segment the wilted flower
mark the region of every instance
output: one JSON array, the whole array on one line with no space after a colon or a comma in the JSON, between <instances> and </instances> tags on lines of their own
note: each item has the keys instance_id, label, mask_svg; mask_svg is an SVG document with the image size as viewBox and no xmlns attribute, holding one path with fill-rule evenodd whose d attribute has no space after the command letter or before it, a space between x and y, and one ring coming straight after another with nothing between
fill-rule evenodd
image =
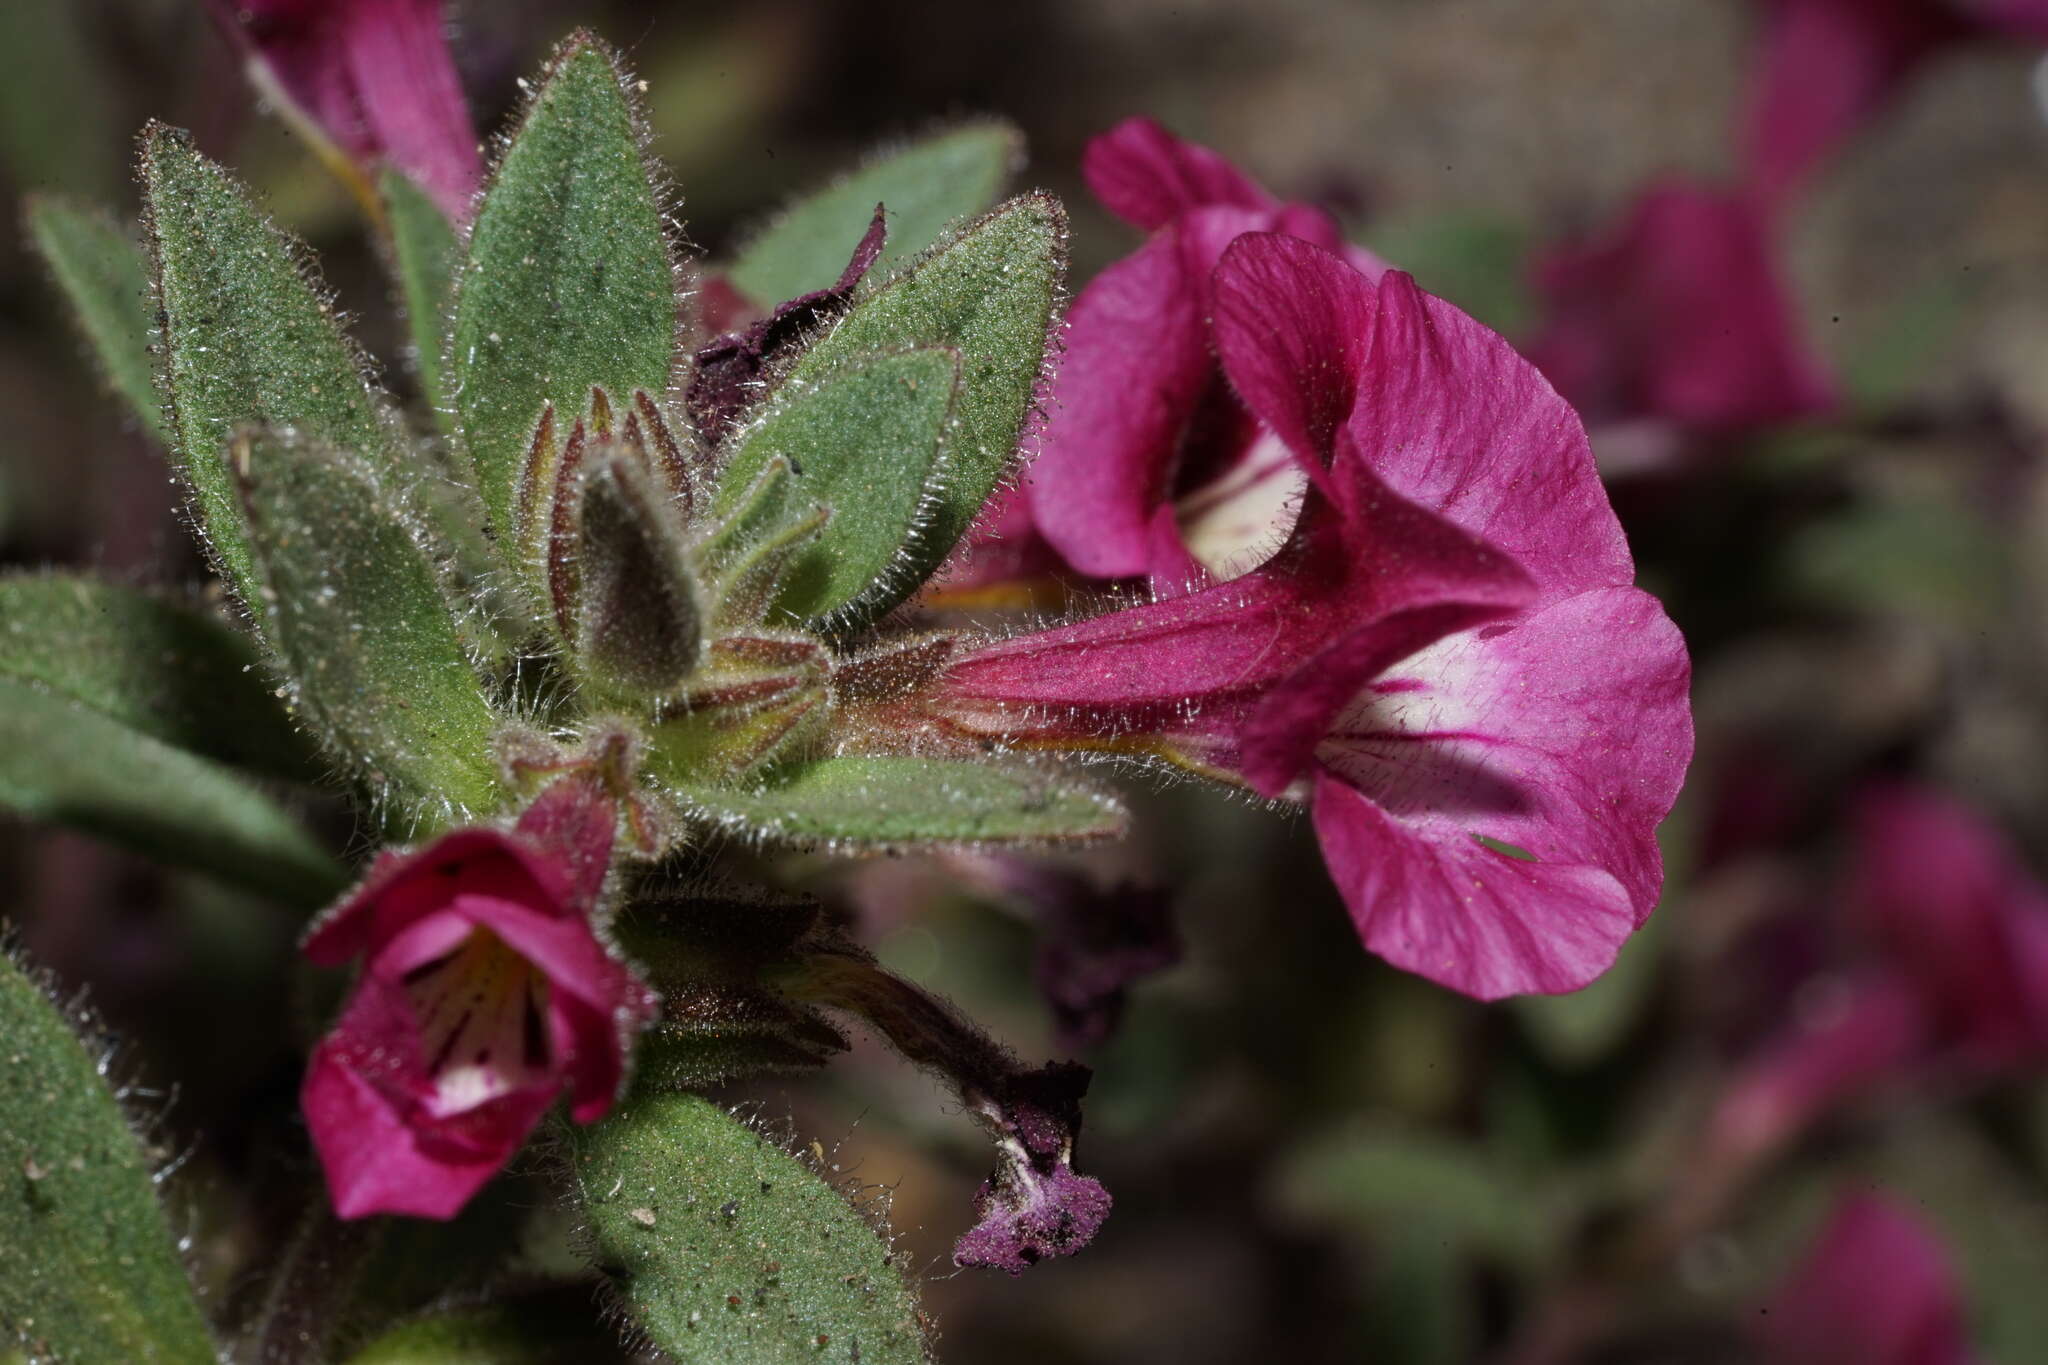
<instances>
[{"instance_id":1,"label":"wilted flower","mask_svg":"<svg viewBox=\"0 0 2048 1365\"><path fill-rule=\"evenodd\" d=\"M1367 946L1398 965L1478 997L1573 989L1596 977L1654 906L1662 873L1653 831L1672 803L1692 748L1684 646L1654 599L1632 587L1633 567L1574 413L1503 340L1393 271L1376 285L1327 251L1290 237L1253 233L1224 252L1215 277L1215 344L1234 390L1302 466L1311 488L1287 546L1262 568L1225 584L985 647L956 661L939 681L936 710L969 730L1019 743L1148 753L1310 802L1325 855Z\"/></svg>"},{"instance_id":2,"label":"wilted flower","mask_svg":"<svg viewBox=\"0 0 2048 1365\"><path fill-rule=\"evenodd\" d=\"M1779 422L1826 411L1837 401L1827 369L1801 336L1795 304L1780 273L1768 222L1754 203L1737 193L1671 181L1652 186L1634 202L1622 224L1602 238L1554 251L1537 263L1536 284L1546 304L1545 321L1526 349L1533 361L1595 429L1661 434L1667 447L1684 431L1724 432Z\"/></svg>"},{"instance_id":3,"label":"wilted flower","mask_svg":"<svg viewBox=\"0 0 2048 1365\"><path fill-rule=\"evenodd\" d=\"M547 788L508 831L482 827L457 830L416 851L380 855L363 884L317 924L304 945L308 956L325 967L363 959L363 971L341 1017L314 1054L301 1094L305 1113L340 1217L390 1213L449 1218L510 1158L565 1087L575 1121L589 1123L608 1112L622 1084L631 1038L655 1011L654 995L597 938L590 923L610 860L617 810L612 798L592 780L571 776Z\"/></svg>"},{"instance_id":4,"label":"wilted flower","mask_svg":"<svg viewBox=\"0 0 2048 1365\"><path fill-rule=\"evenodd\" d=\"M1841 1202L1815 1244L1756 1319L1756 1338L1768 1361L1789 1365L1967 1365L1976 1358L1968 1343L1962 1297L1942 1246L1928 1228L1887 1199L1859 1194Z\"/></svg>"},{"instance_id":5,"label":"wilted flower","mask_svg":"<svg viewBox=\"0 0 2048 1365\"><path fill-rule=\"evenodd\" d=\"M483 172L477 139L448 48L440 0L208 0L217 20L246 56L252 81L346 174L352 166L391 165L422 187L452 220L463 221Z\"/></svg>"}]
</instances>

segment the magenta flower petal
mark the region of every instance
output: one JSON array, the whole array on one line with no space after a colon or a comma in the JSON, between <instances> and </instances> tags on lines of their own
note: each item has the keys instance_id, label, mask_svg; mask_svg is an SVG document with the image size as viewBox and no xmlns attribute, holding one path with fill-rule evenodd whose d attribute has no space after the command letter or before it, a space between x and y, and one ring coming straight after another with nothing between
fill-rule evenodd
<instances>
[{"instance_id":1,"label":"magenta flower petal","mask_svg":"<svg viewBox=\"0 0 2048 1365\"><path fill-rule=\"evenodd\" d=\"M1264 211L1278 207L1272 197L1212 149L1180 140L1151 118L1131 118L1091 140L1084 153L1082 169L1089 188L1110 211L1144 231L1160 228L1181 214L1198 207L1221 205Z\"/></svg>"},{"instance_id":2,"label":"magenta flower petal","mask_svg":"<svg viewBox=\"0 0 2048 1365\"><path fill-rule=\"evenodd\" d=\"M290 103L306 123L350 157L364 163L389 163L419 184L454 222L465 221L483 172L478 142L447 44L441 0L209 0L217 18L251 63L258 85Z\"/></svg>"},{"instance_id":3,"label":"magenta flower petal","mask_svg":"<svg viewBox=\"0 0 2048 1365\"><path fill-rule=\"evenodd\" d=\"M1968 1365L1975 1357L1968 1343L1962 1295L1941 1243L1918 1220L1884 1198L1858 1194L1841 1202L1809 1253L1756 1320L1758 1338L1770 1361L1784 1365Z\"/></svg>"},{"instance_id":4,"label":"magenta flower petal","mask_svg":"<svg viewBox=\"0 0 2048 1365\"><path fill-rule=\"evenodd\" d=\"M1032 505L1049 513L1038 518L1042 533L1070 564L1091 577L1122 577L1144 573L1149 565L1149 524L1168 494L1167 484L1188 420L1213 370L1203 312L1206 293L1196 273L1207 265L1191 261L1181 234L1171 227L1157 234L1136 253L1102 271L1073 304L1056 392L1057 405L1047 420L1030 476Z\"/></svg>"},{"instance_id":5,"label":"magenta flower petal","mask_svg":"<svg viewBox=\"0 0 2048 1365\"><path fill-rule=\"evenodd\" d=\"M1317 780L1314 818L1332 869L1368 947L1400 966L1484 999L1516 992L1574 990L1604 970L1625 939L1653 910L1663 874L1654 830L1674 803L1692 748L1688 663L1682 640L1653 597L1632 588L1607 588L1581 594L1506 623L1448 637L1374 682L1315 752L1327 772ZM1482 836L1530 854L1530 862L1479 844Z\"/></svg>"},{"instance_id":6,"label":"magenta flower petal","mask_svg":"<svg viewBox=\"0 0 2048 1365\"><path fill-rule=\"evenodd\" d=\"M1527 350L1558 389L1594 423L1654 417L1699 430L1725 431L1784 421L1830 410L1838 399L1829 372L1801 335L1795 303L1780 274L1766 222L1755 203L1738 195L1668 181L1643 194L1619 229L1603 240L1559 251L1538 263L1537 285L1547 304L1547 322Z\"/></svg>"},{"instance_id":7,"label":"magenta flower petal","mask_svg":"<svg viewBox=\"0 0 2048 1365\"><path fill-rule=\"evenodd\" d=\"M302 1092L303 1106L341 1217L384 1212L448 1218L520 1147L545 1110L568 1088L575 1120L590 1122L606 1113L619 1091L632 1036L656 1011L656 997L596 938L591 922L609 867L619 808L600 781L581 773L558 779L533 801L511 830L458 829L416 852L381 855L362 885L317 925L305 944L309 956L326 965L365 958L354 993L315 1055Z\"/></svg>"},{"instance_id":8,"label":"magenta flower petal","mask_svg":"<svg viewBox=\"0 0 2048 1365\"><path fill-rule=\"evenodd\" d=\"M1381 282L1368 370L1350 421L1350 432L1368 465L1388 486L1508 554L1549 596L1632 583L1635 571L1625 538L1601 484L1579 415L1506 340L1451 305L1420 290L1407 275L1391 271Z\"/></svg>"},{"instance_id":9,"label":"magenta flower petal","mask_svg":"<svg viewBox=\"0 0 2048 1365\"><path fill-rule=\"evenodd\" d=\"M2009 1063L2048 1055L2048 975L2043 974L2040 944L2048 930L2048 894L2029 876L1998 831L1966 807L1934 791L1898 782L1873 789L1860 800L1855 816L1857 859L1847 899L1861 927L1876 941L1895 970L1914 983L1948 1035L1988 1063Z\"/></svg>"}]
</instances>

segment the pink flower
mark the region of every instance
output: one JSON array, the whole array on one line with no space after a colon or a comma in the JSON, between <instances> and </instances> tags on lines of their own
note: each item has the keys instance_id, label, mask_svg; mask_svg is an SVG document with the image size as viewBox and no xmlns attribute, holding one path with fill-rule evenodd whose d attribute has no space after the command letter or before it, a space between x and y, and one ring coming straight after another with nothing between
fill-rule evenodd
<instances>
[{"instance_id":1,"label":"pink flower","mask_svg":"<svg viewBox=\"0 0 2048 1365\"><path fill-rule=\"evenodd\" d=\"M1962 1296L1941 1244L1920 1222L1884 1198L1858 1194L1841 1202L1814 1246L1756 1320L1756 1337L1768 1360L1786 1365L1967 1365L1976 1358L1968 1342Z\"/></svg>"},{"instance_id":2,"label":"pink flower","mask_svg":"<svg viewBox=\"0 0 2048 1365\"><path fill-rule=\"evenodd\" d=\"M972 651L941 676L937 709L959 726L1016 743L1148 753L1309 802L1326 859L1367 947L1395 964L1477 997L1575 989L1597 976L1653 907L1662 881L1654 830L1673 802L1692 747L1685 648L1654 599L1632 587L1633 565L1574 413L1502 339L1393 271L1376 284L1321 247L1277 234L1247 234L1224 251L1214 276L1214 341L1233 389L1298 463L1310 487L1300 519L1283 550L1260 569L1223 584Z\"/></svg>"},{"instance_id":3,"label":"pink flower","mask_svg":"<svg viewBox=\"0 0 2048 1365\"><path fill-rule=\"evenodd\" d=\"M1282 447L1261 440L1257 423L1231 393L1214 359L1207 321L1213 308L1212 273L1226 246L1245 232L1280 232L1335 250L1345 250L1336 224L1318 208L1277 201L1210 149L1183 142L1149 119L1130 119L1090 142L1082 167L1091 189L1111 211L1152 235L1136 253L1107 268L1081 292L1070 313L1065 355L1037 456L1019 500L1032 507L1037 532L1079 573L1098 578L1178 574L1191 553L1214 569L1239 572L1280 544L1286 529L1278 518L1299 486L1299 467ZM1351 262L1374 278L1385 267L1364 252L1350 251Z\"/></svg>"},{"instance_id":4,"label":"pink flower","mask_svg":"<svg viewBox=\"0 0 2048 1365\"><path fill-rule=\"evenodd\" d=\"M307 957L326 967L363 959L362 974L335 1027L317 1047L302 1089L302 1103L338 1215L349 1219L382 1212L448 1219L510 1158L566 1086L575 1120L590 1123L608 1112L621 1086L631 1037L656 1009L654 995L595 937L590 921L608 868L617 814L613 801L596 782L573 776L548 787L509 831L475 827L454 831L415 852L381 854L363 884L317 924L304 944Z\"/></svg>"},{"instance_id":5,"label":"pink flower","mask_svg":"<svg viewBox=\"0 0 2048 1365\"><path fill-rule=\"evenodd\" d=\"M358 164L388 163L419 184L454 222L466 221L482 172L478 141L447 44L440 0L209 0L218 22L244 53L257 89L283 105L287 115Z\"/></svg>"},{"instance_id":6,"label":"pink flower","mask_svg":"<svg viewBox=\"0 0 2048 1365\"><path fill-rule=\"evenodd\" d=\"M2040 0L1767 0L1763 37L1742 117L1742 148L1747 182L1766 208L1778 209L1935 52L1979 30L2048 44L2048 4Z\"/></svg>"},{"instance_id":7,"label":"pink flower","mask_svg":"<svg viewBox=\"0 0 2048 1365\"><path fill-rule=\"evenodd\" d=\"M1837 400L1826 366L1801 337L1795 304L1780 274L1768 225L1757 207L1741 195L1674 182L1655 185L1635 201L1625 221L1604 238L1555 250L1537 264L1536 283L1546 305L1545 323L1526 349L1531 359L1595 428L1626 423L1653 423L1706 432L1737 430L1828 411Z\"/></svg>"}]
</instances>

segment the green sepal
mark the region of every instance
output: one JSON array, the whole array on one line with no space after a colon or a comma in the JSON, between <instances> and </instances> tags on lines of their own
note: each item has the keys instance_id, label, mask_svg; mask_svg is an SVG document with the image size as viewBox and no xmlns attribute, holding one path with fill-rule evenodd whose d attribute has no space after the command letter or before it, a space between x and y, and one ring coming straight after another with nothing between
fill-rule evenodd
<instances>
[{"instance_id":1,"label":"green sepal","mask_svg":"<svg viewBox=\"0 0 2048 1365\"><path fill-rule=\"evenodd\" d=\"M598 1124L570 1130L569 1147L597 1260L637 1326L668 1356L684 1365L781 1365L785 1362L858 1359L864 1365L918 1365L930 1359L915 1294L888 1243L839 1190L813 1169L719 1107L696 1095L640 1093Z\"/></svg>"},{"instance_id":2,"label":"green sepal","mask_svg":"<svg viewBox=\"0 0 2048 1365\"><path fill-rule=\"evenodd\" d=\"M1115 798L1060 772L1015 762L980 762L901 755L833 756L776 770L758 787L718 787L688 784L662 768L659 745L650 751L648 772L666 786L689 818L777 842L848 849L928 848L932 846L1032 845L1113 838L1125 832L1127 812Z\"/></svg>"},{"instance_id":3,"label":"green sepal","mask_svg":"<svg viewBox=\"0 0 2048 1365\"><path fill-rule=\"evenodd\" d=\"M720 511L728 511L746 497L770 462L781 457L793 471L782 493L798 505L830 508L830 522L783 566L770 615L823 628L865 623L899 603L920 585L921 576L906 572L905 549L917 538L922 510L938 495L941 449L959 388L960 357L950 349L926 349L854 361L814 383L792 382L781 387L764 417L750 428L721 478Z\"/></svg>"},{"instance_id":4,"label":"green sepal","mask_svg":"<svg viewBox=\"0 0 2048 1365\"><path fill-rule=\"evenodd\" d=\"M386 1331L347 1357L347 1365L560 1365L566 1361L591 1362L620 1359L615 1333L600 1325L587 1304L588 1290L541 1301L520 1301L446 1310L416 1319Z\"/></svg>"},{"instance_id":5,"label":"green sepal","mask_svg":"<svg viewBox=\"0 0 2048 1365\"><path fill-rule=\"evenodd\" d=\"M704 655L704 609L685 548L682 524L656 483L654 473L631 451L609 443L588 459L576 491L574 640L578 664L603 686L651 697L667 696L695 671Z\"/></svg>"},{"instance_id":6,"label":"green sepal","mask_svg":"<svg viewBox=\"0 0 2048 1365\"><path fill-rule=\"evenodd\" d=\"M195 498L205 537L243 600L261 616L258 578L225 450L233 430L250 423L286 429L357 454L384 476L402 473L406 453L389 412L365 380L361 356L340 329L322 292L312 280L303 250L260 214L229 174L194 150L189 134L154 123L143 134L141 163L148 234L165 359L164 386L175 450Z\"/></svg>"},{"instance_id":7,"label":"green sepal","mask_svg":"<svg viewBox=\"0 0 2048 1365\"><path fill-rule=\"evenodd\" d=\"M888 241L872 269L877 280L936 241L952 222L987 210L1023 159L1023 135L1010 124L992 120L967 123L870 159L864 166L823 189L793 202L743 249L725 272L736 288L763 308L830 285L844 269L849 251L866 228L877 202L886 206L889 222Z\"/></svg>"},{"instance_id":8,"label":"green sepal","mask_svg":"<svg viewBox=\"0 0 2048 1365\"><path fill-rule=\"evenodd\" d=\"M753 1075L814 1069L849 1046L844 1036L810 1008L788 999L764 981L764 969L795 957L798 942L819 920L817 901L731 884L637 887L612 927L620 946L662 996L662 1015L642 1034L635 1056L635 1082L642 1090L700 1090Z\"/></svg>"},{"instance_id":9,"label":"green sepal","mask_svg":"<svg viewBox=\"0 0 2048 1365\"><path fill-rule=\"evenodd\" d=\"M0 575L0 677L35 683L165 743L265 775L306 781L322 772L312 746L294 727L268 684L269 674L250 640L204 612L137 590L73 574Z\"/></svg>"},{"instance_id":10,"label":"green sepal","mask_svg":"<svg viewBox=\"0 0 2048 1365\"><path fill-rule=\"evenodd\" d=\"M430 197L402 173L388 168L379 180L379 190L390 229L390 259L410 333L414 366L421 393L443 433L453 430L453 417L446 407L446 362L447 332L452 317L455 280L463 259L461 244L453 227Z\"/></svg>"},{"instance_id":11,"label":"green sepal","mask_svg":"<svg viewBox=\"0 0 2048 1365\"><path fill-rule=\"evenodd\" d=\"M715 629L738 629L758 625L766 618L789 565L821 534L830 521L829 511L795 497L795 474L787 457L770 457L757 476L733 497L730 510L708 528L692 554L707 589ZM726 487L741 488L734 481Z\"/></svg>"},{"instance_id":12,"label":"green sepal","mask_svg":"<svg viewBox=\"0 0 2048 1365\"><path fill-rule=\"evenodd\" d=\"M167 863L191 867L298 905L318 905L345 885L344 873L327 852L268 796L232 770L123 724L107 714L23 681L0 676L0 805L30 817L100 836Z\"/></svg>"},{"instance_id":13,"label":"green sepal","mask_svg":"<svg viewBox=\"0 0 2048 1365\"><path fill-rule=\"evenodd\" d=\"M1065 263L1066 217L1058 201L1047 194L1022 195L961 230L907 270L860 299L835 329L812 346L784 383L799 386L818 382L854 358L912 348L950 348L960 353L962 382L943 472L913 545L906 550L895 581L916 584L928 577L978 516L1014 462L1046 360Z\"/></svg>"},{"instance_id":14,"label":"green sepal","mask_svg":"<svg viewBox=\"0 0 2048 1365\"><path fill-rule=\"evenodd\" d=\"M502 536L512 525L516 493L536 424L548 402L561 414L582 412L593 386L618 394L666 391L675 349L677 311L670 250L655 181L642 151L641 125L611 52L580 32L558 49L493 174L472 228L468 257L458 285L451 355L458 425L488 514Z\"/></svg>"},{"instance_id":15,"label":"green sepal","mask_svg":"<svg viewBox=\"0 0 2048 1365\"><path fill-rule=\"evenodd\" d=\"M154 374L148 262L138 244L106 211L79 205L61 197L40 195L29 198L26 214L29 235L64 295L109 387L126 402L136 418L159 440L165 437L164 416Z\"/></svg>"},{"instance_id":16,"label":"green sepal","mask_svg":"<svg viewBox=\"0 0 2048 1365\"><path fill-rule=\"evenodd\" d=\"M489 745L498 723L462 647L439 581L414 521L362 461L292 433L244 431L233 441L233 458L270 619L270 635L302 717L361 781L408 811L454 818L493 811L502 800Z\"/></svg>"},{"instance_id":17,"label":"green sepal","mask_svg":"<svg viewBox=\"0 0 2048 1365\"><path fill-rule=\"evenodd\" d=\"M41 989L14 961L0 955L0 1131L0 1346L19 1346L32 1360L85 1365L114 1361L185 1365L213 1365L218 1358L154 1193L149 1161L97 1064Z\"/></svg>"},{"instance_id":18,"label":"green sepal","mask_svg":"<svg viewBox=\"0 0 2048 1365\"><path fill-rule=\"evenodd\" d=\"M723 636L708 648L701 672L675 697L667 715L649 734L648 770L692 784L734 783L756 770L807 752L822 737L831 715L830 656L822 643L804 636L763 634Z\"/></svg>"}]
</instances>

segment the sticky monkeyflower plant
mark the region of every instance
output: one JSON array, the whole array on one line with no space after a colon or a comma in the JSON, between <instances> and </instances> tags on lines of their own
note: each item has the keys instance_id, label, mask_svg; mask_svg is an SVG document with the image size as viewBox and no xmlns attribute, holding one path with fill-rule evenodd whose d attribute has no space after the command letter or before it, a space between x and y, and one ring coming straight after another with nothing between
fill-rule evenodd
<instances>
[{"instance_id":1,"label":"sticky monkeyflower plant","mask_svg":"<svg viewBox=\"0 0 2048 1365\"><path fill-rule=\"evenodd\" d=\"M1001 198L1020 146L1003 124L970 122L875 160L790 208L729 261L685 259L670 189L648 153L636 81L588 34L559 46L480 174L433 4L222 7L253 73L364 195L411 328L411 412L372 382L305 253L187 133L153 123L140 136L143 248L94 210L50 198L31 207L32 233L119 392L168 451L227 603L218 613L76 576L0 580L0 793L9 803L316 910L303 939L311 1027L300 1103L324 1191L248 1322L210 1322L187 1290L138 1145L96 1075L43 1103L43 1081L93 1067L24 971L0 978L10 1037L39 1068L0 1067L0 1150L30 1177L0 1201L0 1316L37 1360L408 1360L477 1340L603 1356L595 1314L562 1344L522 1295L517 1238L497 1237L485 1294L425 1282L401 1312L383 1276L451 1274L497 1179L540 1181L572 1212L576 1245L628 1335L680 1361L927 1360L934 1346L911 1271L855 1185L708 1097L731 1081L822 1066L860 1025L941 1081L996 1149L954 1261L1013 1273L1083 1248L1110 1220L1112 1194L1076 1164L1087 1067L1022 1062L949 1005L883 968L820 902L772 881L772 851L940 854L1060 901L1028 853L1124 833L1112 767L1178 774L1307 810L1365 947L1403 968L1478 998L1572 990L1598 977L1657 901L1655 836L1691 753L1685 648L1634 572L1575 414L1502 339L1340 238L1329 217L1273 199L1219 156L1142 122L1111 131L1088 154L1090 183L1147 241L1087 288L1063 324L1066 215L1047 193ZM1077 1036L1108 1029L1128 976L1173 960L1168 935L1089 930L1040 969ZM356 801L363 866L350 869L275 794L324 779ZM1109 590L1115 609L1009 618L990 604L1042 600L1046 576Z\"/></svg>"}]
</instances>

